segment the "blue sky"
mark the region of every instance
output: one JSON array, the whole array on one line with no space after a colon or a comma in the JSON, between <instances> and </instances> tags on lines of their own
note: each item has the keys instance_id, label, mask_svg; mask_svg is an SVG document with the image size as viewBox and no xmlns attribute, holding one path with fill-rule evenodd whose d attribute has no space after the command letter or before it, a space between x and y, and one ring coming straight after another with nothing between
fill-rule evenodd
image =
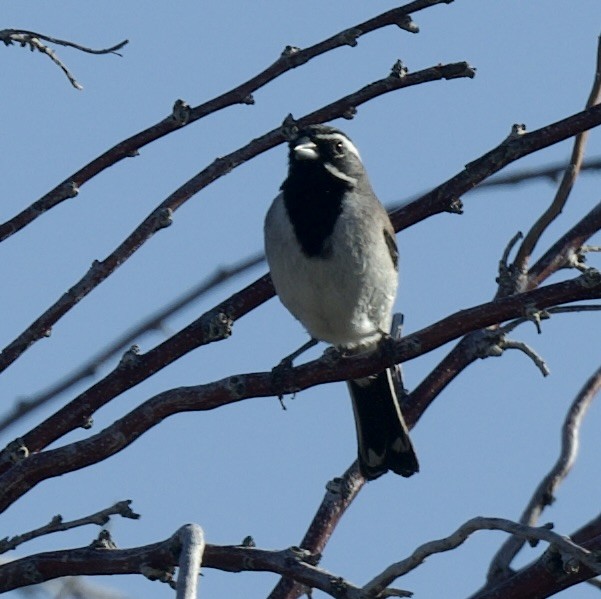
<instances>
[{"instance_id":1,"label":"blue sky","mask_svg":"<svg viewBox=\"0 0 601 599\"><path fill-rule=\"evenodd\" d=\"M333 123L347 131L360 149L374 188L384 204L392 205L443 182L500 142L516 122L532 130L582 110L591 86L600 20L599 1L458 0L417 13L418 36L390 27L361 38L356 48L343 47L288 73L254 95L255 105L230 107L143 148L140 156L120 162L84 186L78 197L62 204L1 245L3 347L83 275L94 259L103 259L172 191L214 160L279 125L289 112L298 117L386 75L399 57L412 72L435 64L466 60L478 69L476 78L436 82L385 95L360 108L354 120ZM81 2L4 2L3 27L23 28L101 48L129 38L122 58L55 49L85 88L76 92L48 58L16 47L1 48L2 195L0 220L4 221L112 145L167 116L178 97L195 106L253 76L275 60L286 45L307 46L396 5L391 2L233 2L125 3L107 0L93 10ZM237 544L249 533L262 548L281 548L299 543L330 479L341 474L355 456L354 424L345 385L335 384L303 391L282 410L276 399L252 399L217 411L173 416L124 451L94 467L42 483L4 513L1 537L42 525L56 513L73 519L129 497L142 520L113 522L111 529L119 546L130 547L166 538L185 522L199 522L211 543ZM537 336L533 326L522 326L511 336L530 343L547 361L552 373L546 379L517 351L474 364L439 397L411 433L422 465L420 474L408 480L389 475L366 486L328 544L321 566L360 585L426 541L446 535L476 514L517 519L534 488L558 455L560 424L573 397L599 364L599 316L575 314L552 317ZM156 235L54 327L52 336L36 344L0 378L0 393L7 411L16 399L46 388L128 328L223 266L231 264L262 248L262 217L286 174L286 151L282 145L246 163L202 191L175 213L173 225ZM492 299L498 259L516 230L526 231L553 197L554 184L542 181L466 194L464 215L436 215L399 235L401 275L397 309L405 314L406 332L415 331L455 311ZM154 394L174 387L204 383L232 374L267 370L306 339L302 329L274 298L235 324L232 339L197 350L109 404L95 415L95 433ZM503 533L480 532L458 550L435 557L396 584L422 597L464 598L479 587ZM595 404L584 422L579 460L542 522L553 521L558 532L567 534L597 515L601 412ZM204 596L265 596L278 579L274 575L250 573L234 575L207 570L200 584ZM138 342L144 352L265 271L263 266L219 288L167 322L167 330L144 335ZM582 175L562 215L541 241L540 253L599 201L599 173ZM88 544L98 531L88 528L23 545L18 554ZM133 576L105 580L131 597L171 597L168 587ZM449 345L404 365L406 385L413 389L449 349ZM566 141L512 165L506 171L566 160L572 147ZM74 396L74 390L6 432L6 444ZM583 586L565 593L574 599L593 598L599 591ZM587 155L601 156L601 134L593 130ZM519 563L530 561L541 549L521 553ZM60 444L92 434L78 430Z\"/></svg>"}]
</instances>

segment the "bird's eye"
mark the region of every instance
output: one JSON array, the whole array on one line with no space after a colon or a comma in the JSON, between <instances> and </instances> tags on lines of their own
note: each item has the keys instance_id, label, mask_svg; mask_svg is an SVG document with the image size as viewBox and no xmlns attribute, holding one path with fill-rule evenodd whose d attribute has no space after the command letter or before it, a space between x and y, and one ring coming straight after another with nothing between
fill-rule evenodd
<instances>
[{"instance_id":1,"label":"bird's eye","mask_svg":"<svg viewBox=\"0 0 601 599\"><path fill-rule=\"evenodd\" d=\"M344 148L344 144L342 141L338 141L335 145L335 148L338 153L343 153Z\"/></svg>"}]
</instances>

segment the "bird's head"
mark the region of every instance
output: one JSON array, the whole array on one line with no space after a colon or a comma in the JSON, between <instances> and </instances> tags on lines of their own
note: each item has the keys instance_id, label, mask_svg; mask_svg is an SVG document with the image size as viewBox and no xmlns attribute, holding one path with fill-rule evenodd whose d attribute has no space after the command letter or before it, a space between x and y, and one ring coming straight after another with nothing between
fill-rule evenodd
<instances>
[{"instance_id":1,"label":"bird's head","mask_svg":"<svg viewBox=\"0 0 601 599\"><path fill-rule=\"evenodd\" d=\"M355 186L358 178L364 174L364 170L359 153L356 147L348 136L336 128L324 125L312 125L299 131L289 143L289 166L291 175L294 171L326 171L331 176Z\"/></svg>"}]
</instances>

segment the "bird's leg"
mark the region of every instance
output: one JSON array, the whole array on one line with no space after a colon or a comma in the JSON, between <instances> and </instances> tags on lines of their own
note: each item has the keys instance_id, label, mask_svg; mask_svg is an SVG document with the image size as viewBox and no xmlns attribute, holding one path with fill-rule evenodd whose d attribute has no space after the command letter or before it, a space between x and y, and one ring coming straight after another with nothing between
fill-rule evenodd
<instances>
[{"instance_id":1,"label":"bird's leg","mask_svg":"<svg viewBox=\"0 0 601 599\"><path fill-rule=\"evenodd\" d=\"M318 340L314 338L310 338L308 341L295 351L281 360L272 370L273 380L273 387L278 393L278 397L283 409L286 409L283 403L283 394L278 391L286 382L286 377L293 365L293 361L306 351L315 346L318 342Z\"/></svg>"},{"instance_id":2,"label":"bird's leg","mask_svg":"<svg viewBox=\"0 0 601 599\"><path fill-rule=\"evenodd\" d=\"M279 364L273 370L280 369L289 369L293 366L293 361L305 352L313 347L318 344L318 340L314 338L310 338L308 341L299 348L281 360Z\"/></svg>"},{"instance_id":3,"label":"bird's leg","mask_svg":"<svg viewBox=\"0 0 601 599\"><path fill-rule=\"evenodd\" d=\"M393 337L389 332L381 331L382 335L378 343L378 349L385 360L390 362L394 361L394 357L396 348L396 340L398 340L398 337ZM397 332L393 331L393 335Z\"/></svg>"}]
</instances>

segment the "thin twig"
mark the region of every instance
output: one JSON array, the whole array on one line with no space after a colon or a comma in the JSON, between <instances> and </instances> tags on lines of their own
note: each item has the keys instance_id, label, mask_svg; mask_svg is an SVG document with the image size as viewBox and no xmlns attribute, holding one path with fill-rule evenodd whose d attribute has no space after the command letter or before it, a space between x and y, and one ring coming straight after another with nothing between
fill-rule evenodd
<instances>
[{"instance_id":1,"label":"thin twig","mask_svg":"<svg viewBox=\"0 0 601 599\"><path fill-rule=\"evenodd\" d=\"M511 186L540 179L547 179L553 182L557 181L560 175L564 174L570 167L570 164L560 163L537 168L517 169L505 175L501 175L493 177L483 182L475 188L471 193L475 193L492 187ZM580 168L581 173L589 171L593 172L601 170L601 157L598 157L585 160L581 163Z\"/></svg>"},{"instance_id":2,"label":"thin twig","mask_svg":"<svg viewBox=\"0 0 601 599\"><path fill-rule=\"evenodd\" d=\"M601 567L594 553L587 550L573 542L567 537L553 532L548 525L536 528L499 518L476 517L468 521L461 526L452 534L447 537L426 543L417 548L409 557L390 566L362 588L365 592L376 596L397 578L411 571L423 563L426 558L434 554L449 551L464 543L473 533L482 530L500 530L530 541L544 541L556 547L564 554L564 561L571 559L583 564L597 572L601 571Z\"/></svg>"},{"instance_id":3,"label":"thin twig","mask_svg":"<svg viewBox=\"0 0 601 599\"><path fill-rule=\"evenodd\" d=\"M596 395L601 389L601 366L595 373L590 377L573 401L569 409L562 427L560 454L556 462L540 483L531 498L520 518L520 523L531 526L536 524L544 509L553 502L556 491L571 469L576 459L579 445L580 428L583 420ZM513 536L505 541L494 557L489 568L487 579L491 581L506 576L512 561L524 545L524 538Z\"/></svg>"},{"instance_id":4,"label":"thin twig","mask_svg":"<svg viewBox=\"0 0 601 599\"><path fill-rule=\"evenodd\" d=\"M535 181L538 179L548 179L554 181L568 169L570 164L562 163L558 164L554 164L538 168L516 169L504 175L495 175L481 182L469 191L470 196L488 190L492 187L511 186L526 182ZM581 172L589 171L592 173L601 170L601 157L585 160L581 166ZM387 204L391 212L396 211L409 203L413 202L424 196L424 191L400 202Z\"/></svg>"},{"instance_id":5,"label":"thin twig","mask_svg":"<svg viewBox=\"0 0 601 599\"><path fill-rule=\"evenodd\" d=\"M588 131L584 131L575 136L569 167L565 172L556 194L549 208L539 217L525 237L518 251L514 264L515 273L526 273L528 262L536 245L544 232L551 223L563 210L575 181L580 171L583 160L588 135ZM586 109L598 104L601 97L601 37L598 44L594 80L590 94L586 104Z\"/></svg>"},{"instance_id":6,"label":"thin twig","mask_svg":"<svg viewBox=\"0 0 601 599\"><path fill-rule=\"evenodd\" d=\"M121 56L117 51L129 43L129 40L125 40L111 47L103 49L94 49L66 40L56 38L28 30L14 29L5 29L0 32L0 40L9 45L12 41L22 44L30 42L21 38L15 38L14 35L21 35L38 38L51 43L74 48L83 52L93 54L114 54Z\"/></svg>"},{"instance_id":7,"label":"thin twig","mask_svg":"<svg viewBox=\"0 0 601 599\"><path fill-rule=\"evenodd\" d=\"M136 342L144 333L154 330L160 330L165 320L184 308L218 286L238 275L264 262L264 253L258 253L247 258L234 265L218 268L215 273L170 303L147 318L112 342L109 346L99 352L65 378L43 391L31 397L19 399L12 411L0 419L0 433L32 411L54 399L59 395L87 378L95 375L103 364Z\"/></svg>"},{"instance_id":8,"label":"thin twig","mask_svg":"<svg viewBox=\"0 0 601 599\"><path fill-rule=\"evenodd\" d=\"M37 529L8 538L0 539L0 554L14 549L23 543L42 536L56 532L62 532L74 528L92 524L103 526L110 520L110 516L115 515L119 515L125 518L137 519L141 516L130 509L131 500L125 500L117 503L110 507L90 515L78 519L65 522L61 515L54 516L49 523Z\"/></svg>"},{"instance_id":9,"label":"thin twig","mask_svg":"<svg viewBox=\"0 0 601 599\"><path fill-rule=\"evenodd\" d=\"M36 50L48 56L63 72L66 75L73 87L79 90L83 89L70 71L54 51L39 40L42 40L59 45L75 48L81 51L93 54L106 54L111 53L121 56L116 50L120 49L128 43L128 39L110 48L97 50L71 42L30 31L13 29L0 30L0 40L6 45L10 45L16 43L23 47L28 46L32 51Z\"/></svg>"},{"instance_id":10,"label":"thin twig","mask_svg":"<svg viewBox=\"0 0 601 599\"><path fill-rule=\"evenodd\" d=\"M502 343L502 349L515 349L519 350L529 357L540 371L542 375L546 377L551 373L545 361L534 349L524 342L514 340L506 339Z\"/></svg>"},{"instance_id":11,"label":"thin twig","mask_svg":"<svg viewBox=\"0 0 601 599\"><path fill-rule=\"evenodd\" d=\"M529 270L528 275L526 289L532 289L539 285L551 275L563 268L575 266L579 263L583 265L582 249L584 242L601 229L601 201L594 208L557 240Z\"/></svg>"}]
</instances>

